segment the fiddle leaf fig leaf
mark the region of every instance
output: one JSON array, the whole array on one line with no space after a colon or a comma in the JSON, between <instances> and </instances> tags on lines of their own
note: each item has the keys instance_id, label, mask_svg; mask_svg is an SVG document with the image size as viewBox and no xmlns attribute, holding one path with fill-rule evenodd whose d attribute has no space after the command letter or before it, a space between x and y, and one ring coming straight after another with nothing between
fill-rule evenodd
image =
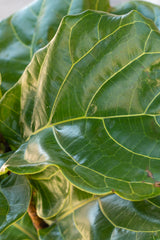
<instances>
[{"instance_id":1,"label":"fiddle leaf fig leaf","mask_svg":"<svg viewBox=\"0 0 160 240\"><path fill-rule=\"evenodd\" d=\"M25 9L20 11L0 23L0 140L0 240L16 239L43 240L67 240L71 239L84 240L121 240L147 240L160 239L160 173L159 169L160 151L160 20L160 7L140 1L133 1L116 8L110 8L109 1L101 0L37 0Z\"/></svg>"},{"instance_id":2,"label":"fiddle leaf fig leaf","mask_svg":"<svg viewBox=\"0 0 160 240\"><path fill-rule=\"evenodd\" d=\"M15 121L21 122L21 133L26 141L9 159L4 165L9 170L19 174L34 174L52 165L59 167L69 181L81 189L96 194L104 194L112 190L122 197L131 200L141 200L159 195L160 189L154 181L159 182L160 176L158 168L160 152L159 143L159 94L160 90L159 79L160 35L153 22L135 11L121 16L115 16L103 12L87 11L78 15L65 17L54 39L43 49L35 55L19 81L4 97L2 103L7 108L7 102L11 95L17 92L16 100L20 110L20 117L15 116ZM8 139L16 141L18 137L8 132ZM5 135L6 122L5 117L1 129ZM13 100L10 104L10 109L14 109L15 103ZM150 177L147 171L151 171ZM15 126L12 130L17 131Z\"/></svg>"},{"instance_id":3,"label":"fiddle leaf fig leaf","mask_svg":"<svg viewBox=\"0 0 160 240\"><path fill-rule=\"evenodd\" d=\"M109 1L87 0L38 0L28 7L0 23L0 134L2 141L0 159L0 239L14 239L47 240L67 240L71 239L84 240L121 240L147 240L160 239L160 173L159 169L160 151L160 34L160 7L140 1L133 1L126 4L122 7L110 8ZM106 13L107 9L113 13Z\"/></svg>"},{"instance_id":4,"label":"fiddle leaf fig leaf","mask_svg":"<svg viewBox=\"0 0 160 240\"><path fill-rule=\"evenodd\" d=\"M40 236L40 240L48 240L53 238L57 240L80 239L80 240L87 239L108 240L113 239L117 240L122 239L132 240L136 239L141 240L146 240L158 239L160 236L160 222L159 216L160 206L154 204L149 200L133 202L126 200L122 199L114 194L109 195L102 197L91 196L87 198L83 198L83 193L78 190L73 189L73 194L71 198L71 201L73 205L71 209L60 214L54 219L52 224L49 228L45 229L39 231ZM75 206L74 201L76 194L79 201ZM152 201L158 201L156 199Z\"/></svg>"},{"instance_id":5,"label":"fiddle leaf fig leaf","mask_svg":"<svg viewBox=\"0 0 160 240\"><path fill-rule=\"evenodd\" d=\"M59 174L59 169L57 167L53 166L50 166L48 167L42 171L37 173L37 174L30 175L29 178L33 180L39 181L40 179L40 181L43 180L49 180L53 177L57 175L58 172Z\"/></svg>"},{"instance_id":6,"label":"fiddle leaf fig leaf","mask_svg":"<svg viewBox=\"0 0 160 240\"><path fill-rule=\"evenodd\" d=\"M128 2L123 4L119 6L117 6L111 9L111 13L112 12L115 14L122 15L120 14L125 14L133 10L136 10L143 15L148 18L152 20L160 31L160 6L158 5L153 4L149 2L141 1L130 1Z\"/></svg>"},{"instance_id":7,"label":"fiddle leaf fig leaf","mask_svg":"<svg viewBox=\"0 0 160 240\"><path fill-rule=\"evenodd\" d=\"M0 224L2 225L4 221L5 223L6 218L6 214L7 215L9 210L9 206L7 200L4 195L3 195L1 191L0 192Z\"/></svg>"},{"instance_id":8,"label":"fiddle leaf fig leaf","mask_svg":"<svg viewBox=\"0 0 160 240\"><path fill-rule=\"evenodd\" d=\"M46 173L47 173L49 169L48 167L46 170L38 174L34 174L37 176L31 175L30 181L32 185L36 191L36 207L37 213L39 217L45 219L50 218L56 215L63 207L65 203L69 193L69 183L64 177L60 171L59 169L54 168L54 170L49 179L48 176L45 180ZM49 167L51 168L53 171L53 167ZM42 178L39 177L41 176Z\"/></svg>"},{"instance_id":9,"label":"fiddle leaf fig leaf","mask_svg":"<svg viewBox=\"0 0 160 240\"><path fill-rule=\"evenodd\" d=\"M2 217L0 213L0 223L1 221L0 228L0 233L1 233L12 224L21 218L27 211L29 204L31 196L31 190L30 185L26 177L24 176L20 176L12 174L6 178L1 181L0 190L0 206L4 206L2 212L0 209L0 212L3 213Z\"/></svg>"},{"instance_id":10,"label":"fiddle leaf fig leaf","mask_svg":"<svg viewBox=\"0 0 160 240\"><path fill-rule=\"evenodd\" d=\"M0 72L3 80L1 85L0 94L1 99L1 90L3 94L15 84L18 79L19 79L25 68L29 63L34 53L39 49L45 46L54 36L63 17L68 14L76 14L88 9L107 11L109 8L109 0L102 0L100 1L94 0L37 0L30 5L24 9L14 14L10 17L0 22Z\"/></svg>"},{"instance_id":11,"label":"fiddle leaf fig leaf","mask_svg":"<svg viewBox=\"0 0 160 240\"><path fill-rule=\"evenodd\" d=\"M15 239L15 235L16 236L16 240L20 240L24 239L31 240L38 240L38 236L36 231L34 227L33 226L32 222L28 215L29 214L25 214L25 216L21 219L13 224L8 228L1 234L0 235L0 240L2 240Z\"/></svg>"}]
</instances>

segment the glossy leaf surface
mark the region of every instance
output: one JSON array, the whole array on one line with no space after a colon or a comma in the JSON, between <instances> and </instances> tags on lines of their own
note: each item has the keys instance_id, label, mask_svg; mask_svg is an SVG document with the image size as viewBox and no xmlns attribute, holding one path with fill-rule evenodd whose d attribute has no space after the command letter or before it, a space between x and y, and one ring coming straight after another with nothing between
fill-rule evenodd
<instances>
[{"instance_id":1,"label":"glossy leaf surface","mask_svg":"<svg viewBox=\"0 0 160 240\"><path fill-rule=\"evenodd\" d=\"M32 178L30 179L38 181L41 180L48 180L52 178L52 177L58 173L59 169L57 167L53 166L50 166L48 167L42 171L37 173L37 174L30 175L29 178Z\"/></svg>"},{"instance_id":2,"label":"glossy leaf surface","mask_svg":"<svg viewBox=\"0 0 160 240\"><path fill-rule=\"evenodd\" d=\"M70 14L76 14L88 9L107 11L109 4L108 0L103 0L99 1L95 0L43 0L36 0L33 4L22 10L16 13L10 17L0 23L0 71L2 79L1 87L0 92L0 99L1 97L1 90L3 94L12 86L13 86L20 77L23 72L25 68L29 63L35 51L45 46L54 36L56 32L61 20L65 15Z\"/></svg>"},{"instance_id":3,"label":"glossy leaf surface","mask_svg":"<svg viewBox=\"0 0 160 240\"><path fill-rule=\"evenodd\" d=\"M159 163L159 105L158 101L160 88L159 79L160 35L153 23L135 12L122 16L113 16L108 14L89 11L79 15L66 17L63 21L56 36L46 48L36 54L18 84L8 92L4 99L6 103L12 94L14 106L14 99L12 93L17 92L19 97L21 113L20 119L22 128L23 137L29 139L7 162L7 168L16 173L35 173L50 165L55 165L59 166L67 178L75 185L89 192L101 194L113 189L122 196L128 199L144 199L160 194L160 189L154 185L154 180L148 177L147 170L151 171L156 181L159 181L159 172L157 167Z\"/></svg>"},{"instance_id":4,"label":"glossy leaf surface","mask_svg":"<svg viewBox=\"0 0 160 240\"><path fill-rule=\"evenodd\" d=\"M160 6L158 5L153 4L149 2L141 1L131 1L116 7L112 9L112 12L119 15L128 13L129 12L133 10L137 10L140 13L146 17L150 19L154 22L158 29L160 29Z\"/></svg>"},{"instance_id":5,"label":"glossy leaf surface","mask_svg":"<svg viewBox=\"0 0 160 240\"><path fill-rule=\"evenodd\" d=\"M45 240L54 239L59 240L64 239L68 240L72 239L76 239L83 240L83 239L90 240L94 239L99 240L103 239L106 240L118 240L122 239L129 240L146 240L159 239L160 235L159 233L160 227L159 211L160 211L159 205L154 205L150 200L137 202L132 202L122 199L115 195L110 195L103 197L98 197L90 195L86 196L86 193L85 193L73 188L71 197L70 202L70 207L56 218L53 220L53 224L47 229L43 230L40 230L40 240ZM159 197L153 200L154 201L158 201Z\"/></svg>"},{"instance_id":6,"label":"glossy leaf surface","mask_svg":"<svg viewBox=\"0 0 160 240\"><path fill-rule=\"evenodd\" d=\"M38 240L38 236L36 231L35 228L34 228L30 218L29 217L27 213L23 218L12 225L6 230L1 234L0 235L0 240L7 240L12 239L14 240L16 236L16 240Z\"/></svg>"},{"instance_id":7,"label":"glossy leaf surface","mask_svg":"<svg viewBox=\"0 0 160 240\"><path fill-rule=\"evenodd\" d=\"M160 189L154 185L154 180L148 177L147 170L151 171L156 180L159 181L159 173L157 169L159 162L159 105L158 101L160 88L159 79L160 35L153 23L135 12L122 16L113 16L108 14L89 11L79 15L66 17L63 21L56 36L46 48L36 54L18 84L8 92L4 99L6 102L14 92L19 93L19 98L21 113L20 119L24 138L30 138L7 162L8 169L17 173L35 173L48 165L56 165L60 167L67 178L79 187L90 192L101 194L113 189L122 196L128 199L143 199L160 194Z\"/></svg>"},{"instance_id":8,"label":"glossy leaf surface","mask_svg":"<svg viewBox=\"0 0 160 240\"><path fill-rule=\"evenodd\" d=\"M7 170L3 169L3 166L4 164L9 158L13 153L14 152L10 152L6 153L0 154L0 175L5 174Z\"/></svg>"},{"instance_id":9,"label":"glossy leaf surface","mask_svg":"<svg viewBox=\"0 0 160 240\"><path fill-rule=\"evenodd\" d=\"M35 55L19 81L3 96L0 102L0 132L9 143L11 150L17 150L13 155L0 155L0 222L0 239L16 238L37 240L37 235L27 214L23 217L26 212L30 201L31 190L28 178L33 187L33 202L36 198L36 209L38 214L50 227L39 231L39 240L73 240L118 240L122 239L129 240L160 240L160 173L159 168L160 150L160 109L159 105L160 87L160 34L151 19L158 25L158 7L140 2L133 2L128 6L139 11L150 19L144 17L136 11L129 12L129 7L125 7L128 14L118 16L102 12L88 11L81 14L64 18L53 40ZM42 44L37 39L38 28L36 24L36 35L31 40L30 56ZM78 3L82 8L81 1L72 1L67 13L78 8ZM108 8L108 2L92 1L94 7L98 8L99 3ZM23 41L29 41L29 36L23 34L23 29L19 27L18 32L22 32ZM20 174L30 174L26 177L11 174L8 170ZM85 1L83 7L87 5L90 1Z\"/></svg>"},{"instance_id":10,"label":"glossy leaf surface","mask_svg":"<svg viewBox=\"0 0 160 240\"><path fill-rule=\"evenodd\" d=\"M32 185L36 191L36 197L35 195L36 201L36 207L37 213L39 217L44 219L50 218L56 215L63 207L65 203L69 193L69 182L65 179L60 170L52 167L51 167L49 168L48 168L44 171L38 174L32 175L30 179L30 181ZM51 176L47 176L48 171L52 170L52 172Z\"/></svg>"},{"instance_id":11,"label":"glossy leaf surface","mask_svg":"<svg viewBox=\"0 0 160 240\"><path fill-rule=\"evenodd\" d=\"M31 196L31 191L29 183L26 177L24 176L19 176L12 174L6 178L1 181L0 190L0 205L2 216L0 213L0 232L2 232L12 224L23 216L26 212L28 208Z\"/></svg>"}]
</instances>

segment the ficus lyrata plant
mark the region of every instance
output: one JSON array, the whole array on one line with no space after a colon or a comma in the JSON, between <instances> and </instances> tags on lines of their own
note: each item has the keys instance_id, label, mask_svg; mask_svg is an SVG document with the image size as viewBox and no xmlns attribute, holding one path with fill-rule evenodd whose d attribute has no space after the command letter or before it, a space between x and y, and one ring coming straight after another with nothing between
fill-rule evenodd
<instances>
[{"instance_id":1,"label":"ficus lyrata plant","mask_svg":"<svg viewBox=\"0 0 160 240\"><path fill-rule=\"evenodd\" d=\"M117 7L111 7L108 0L37 0L25 9L0 22L0 154L0 240L25 240L122 240L160 240L160 61L160 7L147 2L133 1Z\"/></svg>"}]
</instances>

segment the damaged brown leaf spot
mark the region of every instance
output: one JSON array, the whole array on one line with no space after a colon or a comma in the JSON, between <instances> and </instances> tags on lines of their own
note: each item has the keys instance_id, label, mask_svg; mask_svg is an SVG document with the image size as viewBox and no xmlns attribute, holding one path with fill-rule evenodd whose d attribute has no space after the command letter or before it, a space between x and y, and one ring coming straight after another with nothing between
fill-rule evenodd
<instances>
[{"instance_id":1,"label":"damaged brown leaf spot","mask_svg":"<svg viewBox=\"0 0 160 240\"><path fill-rule=\"evenodd\" d=\"M147 176L153 179L154 179L154 177L151 171L147 170L146 169L147 175ZM156 181L152 184L156 187L160 187L160 181Z\"/></svg>"},{"instance_id":2,"label":"damaged brown leaf spot","mask_svg":"<svg viewBox=\"0 0 160 240\"><path fill-rule=\"evenodd\" d=\"M155 187L160 187L160 181L156 181L154 184Z\"/></svg>"},{"instance_id":3,"label":"damaged brown leaf spot","mask_svg":"<svg viewBox=\"0 0 160 240\"><path fill-rule=\"evenodd\" d=\"M147 176L153 179L154 179L154 177L151 171L147 170L146 169L147 175Z\"/></svg>"}]
</instances>

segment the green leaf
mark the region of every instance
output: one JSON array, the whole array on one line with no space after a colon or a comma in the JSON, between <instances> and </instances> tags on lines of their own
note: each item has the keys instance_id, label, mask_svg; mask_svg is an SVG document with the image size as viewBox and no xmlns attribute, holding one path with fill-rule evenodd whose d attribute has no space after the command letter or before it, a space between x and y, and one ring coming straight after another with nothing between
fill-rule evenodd
<instances>
[{"instance_id":1,"label":"green leaf","mask_svg":"<svg viewBox=\"0 0 160 240\"><path fill-rule=\"evenodd\" d=\"M0 100L2 97L2 90L1 92L2 79L1 72L0 75Z\"/></svg>"},{"instance_id":2,"label":"green leaf","mask_svg":"<svg viewBox=\"0 0 160 240\"><path fill-rule=\"evenodd\" d=\"M2 223L5 222L6 218L6 214L7 215L9 210L9 206L7 200L4 195L0 192L0 225L4 224Z\"/></svg>"},{"instance_id":3,"label":"green leaf","mask_svg":"<svg viewBox=\"0 0 160 240\"><path fill-rule=\"evenodd\" d=\"M69 209L58 216L53 220L53 224L47 229L40 230L40 240L46 240L53 239L57 240L66 239L80 239L78 240L86 239L93 240L91 239L102 240L100 239L109 240L113 239L118 240L122 239L129 240L146 240L159 239L160 235L160 205L155 205L149 200L134 202L132 202L122 199L114 194L102 197L91 196L86 199L83 195L83 193L85 197L85 193L81 192L77 189L73 189L72 196L70 200L70 209ZM80 200L76 202L76 197Z\"/></svg>"},{"instance_id":4,"label":"green leaf","mask_svg":"<svg viewBox=\"0 0 160 240\"><path fill-rule=\"evenodd\" d=\"M97 194L103 194L113 189L121 196L128 199L140 200L160 194L160 189L154 184L154 180L146 173L150 170L156 181L160 181L159 167L159 114L159 77L160 35L153 23L134 11L124 16L115 16L100 12L88 11L80 15L65 17L55 37L48 46L36 54L20 80L6 95L3 100L7 103L11 96L21 88L19 95L19 104L21 113L20 120L24 139L29 138L10 158L5 166L12 171L21 174L32 174L40 171L50 165L55 165L61 168L64 175L74 184L83 190ZM15 109L13 99L9 108ZM1 125L1 129L5 134L6 128ZM11 133L10 138L18 138Z\"/></svg>"},{"instance_id":5,"label":"green leaf","mask_svg":"<svg viewBox=\"0 0 160 240\"><path fill-rule=\"evenodd\" d=\"M53 38L63 17L67 14L76 14L85 10L88 9L107 11L109 7L109 1L103 0L99 1L95 0L58 0L54 1L50 0L38 0L26 8L16 13L0 23L0 73L0 78L3 77L3 81L1 86L1 90L3 94L15 84L32 58L34 52L43 47ZM20 103L17 97L21 95L21 87L18 82L15 89L10 92L5 96L0 103L0 126L0 132L4 133L5 137L9 142L11 148L14 150L24 141L21 135L21 130L19 125ZM31 75L33 77L38 79L40 70L44 60L45 54L45 49L38 60L37 58L37 74Z\"/></svg>"},{"instance_id":6,"label":"green leaf","mask_svg":"<svg viewBox=\"0 0 160 240\"><path fill-rule=\"evenodd\" d=\"M5 163L13 153L14 152L6 152L8 153L0 154L0 175L2 175L6 173L7 171L7 169L3 168L3 166Z\"/></svg>"},{"instance_id":7,"label":"green leaf","mask_svg":"<svg viewBox=\"0 0 160 240\"><path fill-rule=\"evenodd\" d=\"M51 219L50 222L54 224L50 227L46 229L39 232L40 234L40 239L46 239L44 240L53 239L59 240L63 238L66 239L81 239L82 237L80 233L75 224L73 216L75 211L79 209L84 206L88 206L89 202L93 202L96 200L96 196L94 196L85 192L79 190L73 186L71 184L70 189L70 193L63 208L58 214L55 218ZM84 222L86 222L86 214L84 214L83 219ZM47 233L50 232L49 234Z\"/></svg>"},{"instance_id":8,"label":"green leaf","mask_svg":"<svg viewBox=\"0 0 160 240\"><path fill-rule=\"evenodd\" d=\"M20 240L24 239L31 240L38 240L37 232L33 226L32 222L27 213L23 218L18 221L10 226L10 227L1 234L0 235L0 240L6 240L13 239Z\"/></svg>"},{"instance_id":9,"label":"green leaf","mask_svg":"<svg viewBox=\"0 0 160 240\"><path fill-rule=\"evenodd\" d=\"M19 82L14 89L13 87L13 90L9 90L2 98L0 104L0 132L8 143L9 143L9 145L12 150L16 150L20 145L22 142L23 144L23 139L21 135L21 131L19 123L20 113L20 99L19 99L21 91Z\"/></svg>"},{"instance_id":10,"label":"green leaf","mask_svg":"<svg viewBox=\"0 0 160 240\"><path fill-rule=\"evenodd\" d=\"M0 223L1 221L0 228L0 232L2 232L12 224L23 216L26 212L27 211L31 196L31 191L29 183L26 177L24 176L19 176L12 174L6 178L1 181L0 190L1 195L3 195L2 200L0 203L0 206L4 206L4 210L2 211L5 215L5 220L3 215L2 214L2 219L0 214ZM9 206L9 211L7 210L7 206L4 202L4 197ZM0 201L1 201L1 197L0 196ZM7 212L5 210L6 208Z\"/></svg>"},{"instance_id":11,"label":"green leaf","mask_svg":"<svg viewBox=\"0 0 160 240\"><path fill-rule=\"evenodd\" d=\"M115 14L122 15L120 14L125 14L133 10L136 10L142 14L146 17L150 19L154 22L158 29L160 29L160 6L158 5L153 4L149 2L141 1L131 1L126 3L125 3L121 5L111 9L111 13L112 12Z\"/></svg>"},{"instance_id":12,"label":"green leaf","mask_svg":"<svg viewBox=\"0 0 160 240\"><path fill-rule=\"evenodd\" d=\"M56 215L62 208L63 207L67 197L68 197L69 191L69 182L65 179L60 170L56 168L50 167L50 171L52 168L52 174L49 178L47 175L49 169L48 168L44 171L38 174L34 175L32 175L30 180L32 185L36 191L36 207L37 213L39 217L44 219L50 218Z\"/></svg>"},{"instance_id":13,"label":"green leaf","mask_svg":"<svg viewBox=\"0 0 160 240\"><path fill-rule=\"evenodd\" d=\"M39 172L36 174L30 175L29 178L32 178L30 179L38 181L41 180L39 181L44 180L49 180L56 175L59 171L60 170L56 167L54 166L50 166L48 167L44 170L40 172Z\"/></svg>"},{"instance_id":14,"label":"green leaf","mask_svg":"<svg viewBox=\"0 0 160 240\"><path fill-rule=\"evenodd\" d=\"M94 0L43 0L38 0L26 8L14 14L10 17L0 23L0 72L2 76L3 81L1 87L2 94L3 94L14 85L19 78L30 61L34 53L40 48L44 47L54 36L56 32L61 20L65 15L70 14L76 14L88 9L107 11L109 7L109 0L102 0L100 1Z\"/></svg>"}]
</instances>

